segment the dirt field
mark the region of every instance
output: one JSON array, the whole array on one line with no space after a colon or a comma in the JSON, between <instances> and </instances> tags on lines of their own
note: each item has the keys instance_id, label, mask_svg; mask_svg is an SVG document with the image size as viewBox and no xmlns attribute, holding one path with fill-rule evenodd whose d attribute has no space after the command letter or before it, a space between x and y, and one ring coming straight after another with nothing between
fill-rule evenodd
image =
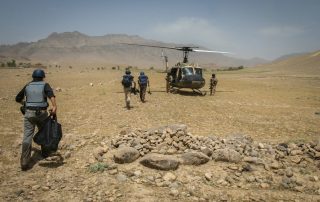
<instances>
[{"instance_id":1,"label":"dirt field","mask_svg":"<svg viewBox=\"0 0 320 202\"><path fill-rule=\"evenodd\" d=\"M150 128L178 123L182 123L188 125L188 131L195 135L207 136L212 135L223 137L237 134L248 135L256 141L273 143L292 142L307 142L320 138L320 75L286 75L258 69L246 69L241 71L223 72L217 72L218 82L216 96L196 96L189 91L178 94L166 94L165 89L164 74L153 71L145 71L150 79L152 95L146 95L147 103L141 103L137 96L133 96L132 102L133 108L129 112L125 107L124 96L120 82L123 71L111 70L62 69L50 68L46 70L46 80L54 89L61 88L61 92L55 92L58 106L58 119L63 126L64 137L61 144L65 146L60 151L63 155L71 151L70 157L64 159L62 164L51 164L43 160L37 162L32 169L21 173L19 163L21 138L23 131L23 118L19 110L19 105L14 100L17 93L31 78L32 69L0 69L0 157L0 182L1 186L0 195L0 201L20 201L25 200L44 201L83 201L129 201L192 201L196 200L219 201L274 201L278 200L287 201L320 201L319 195L278 189L242 188L227 187L213 188L207 185L199 188L200 194L190 197L171 194L167 187L159 187L143 183L123 182L107 172L97 173L89 173L87 167L92 160L91 152L102 142L115 136L124 129L141 129L146 130ZM179 169L174 173L183 179L182 173L192 173L196 176L197 169L191 166ZM128 166L121 165L117 170L126 170L143 169L136 163ZM212 162L198 168L204 171L217 169ZM152 171L145 169L144 173L152 175ZM133 71L133 75L137 78L139 71ZM210 75L208 71L205 75L208 82ZM319 180L314 184L320 189ZM209 88L206 84L205 91Z\"/></svg>"}]
</instances>

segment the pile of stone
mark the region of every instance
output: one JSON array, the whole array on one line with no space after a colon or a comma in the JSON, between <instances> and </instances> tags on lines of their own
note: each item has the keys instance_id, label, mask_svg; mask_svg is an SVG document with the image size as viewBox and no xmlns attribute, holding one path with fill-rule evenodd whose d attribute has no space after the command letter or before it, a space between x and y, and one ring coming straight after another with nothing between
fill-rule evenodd
<instances>
[{"instance_id":1,"label":"pile of stone","mask_svg":"<svg viewBox=\"0 0 320 202\"><path fill-rule=\"evenodd\" d=\"M213 136L195 136L188 132L186 125L178 124L147 130L126 130L122 131L114 138L110 141L105 141L101 142L101 146L94 151L94 156L97 161L104 162L108 165L108 172L112 175L119 174L121 179L131 180L138 183L149 183L159 186L173 187L173 195L184 195L181 193L189 193L188 189L189 183L193 185L196 184L200 187L208 186L219 187L238 187L246 189L254 188L269 189L288 189L297 192L320 195L320 139L312 142L304 142L274 143L258 142L249 137L241 135L234 135L224 138ZM146 167L167 172L157 172L147 169L133 174L127 173L125 179L122 175L127 167L114 164L109 161L111 160L116 163L121 164L131 163L137 161L142 165ZM173 171L184 165L192 165L197 166L206 163L210 161L214 161L209 168L205 165L204 170L200 169L190 172L190 167L180 168L178 172ZM170 181L161 178L169 174L175 176L174 180ZM153 178L154 175L159 175L159 177Z\"/></svg>"},{"instance_id":2,"label":"pile of stone","mask_svg":"<svg viewBox=\"0 0 320 202\"><path fill-rule=\"evenodd\" d=\"M245 162L251 164L262 165L267 169L274 169L281 168L283 164L298 164L303 161L309 163L317 163L320 158L320 142L302 143L290 143L272 144L256 142L249 137L240 135L236 135L226 138L219 138L215 136L194 136L187 131L187 126L182 124L177 124L144 131L140 130L132 131L122 131L118 136L111 140L111 146L115 151L113 160L117 163L130 163L141 157L143 157L140 161L141 164L151 168L163 170L176 170L180 164L189 165L200 165L206 163L210 160L221 161L236 163Z\"/></svg>"}]
</instances>

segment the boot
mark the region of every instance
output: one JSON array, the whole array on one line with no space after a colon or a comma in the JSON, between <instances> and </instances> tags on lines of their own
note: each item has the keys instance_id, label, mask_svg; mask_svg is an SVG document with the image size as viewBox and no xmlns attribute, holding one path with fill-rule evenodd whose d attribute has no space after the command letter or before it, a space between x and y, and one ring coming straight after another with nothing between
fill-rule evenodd
<instances>
[{"instance_id":1,"label":"boot","mask_svg":"<svg viewBox=\"0 0 320 202\"><path fill-rule=\"evenodd\" d=\"M31 154L31 144L23 143L22 146L22 150L20 162L21 166L21 170L24 171L28 170L29 166L29 164L28 166L30 160Z\"/></svg>"}]
</instances>

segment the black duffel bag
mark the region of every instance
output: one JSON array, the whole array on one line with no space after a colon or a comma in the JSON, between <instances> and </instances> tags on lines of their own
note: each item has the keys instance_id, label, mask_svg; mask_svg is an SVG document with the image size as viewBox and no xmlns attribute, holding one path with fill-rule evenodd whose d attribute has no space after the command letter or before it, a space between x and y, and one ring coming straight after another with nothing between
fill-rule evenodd
<instances>
[{"instance_id":1,"label":"black duffel bag","mask_svg":"<svg viewBox=\"0 0 320 202\"><path fill-rule=\"evenodd\" d=\"M42 128L37 132L33 138L34 142L39 145L41 145L41 148L46 150L48 152L56 152L58 148L58 145L62 137L62 128L60 123L58 123L57 118L56 116L48 116Z\"/></svg>"}]
</instances>

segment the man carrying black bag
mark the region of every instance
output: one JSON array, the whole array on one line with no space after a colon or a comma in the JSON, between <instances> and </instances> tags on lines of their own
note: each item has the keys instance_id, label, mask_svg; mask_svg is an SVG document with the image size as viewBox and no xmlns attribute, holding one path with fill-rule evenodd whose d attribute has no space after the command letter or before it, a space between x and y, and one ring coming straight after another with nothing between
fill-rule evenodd
<instances>
[{"instance_id":1,"label":"man carrying black bag","mask_svg":"<svg viewBox=\"0 0 320 202\"><path fill-rule=\"evenodd\" d=\"M55 98L53 91L49 84L43 81L45 77L45 73L42 69L37 69L32 73L33 80L29 83L17 94L16 98L16 102L22 103L25 97L25 100L24 129L24 134L22 144L22 150L20 162L22 171L28 170L31 155L32 141L36 125L39 129L44 125L45 121L48 116L47 110L48 106L47 98L49 98L53 107L50 111L51 116L55 116L57 109ZM41 148L42 150L42 156L46 158L48 154L45 148Z\"/></svg>"}]
</instances>

